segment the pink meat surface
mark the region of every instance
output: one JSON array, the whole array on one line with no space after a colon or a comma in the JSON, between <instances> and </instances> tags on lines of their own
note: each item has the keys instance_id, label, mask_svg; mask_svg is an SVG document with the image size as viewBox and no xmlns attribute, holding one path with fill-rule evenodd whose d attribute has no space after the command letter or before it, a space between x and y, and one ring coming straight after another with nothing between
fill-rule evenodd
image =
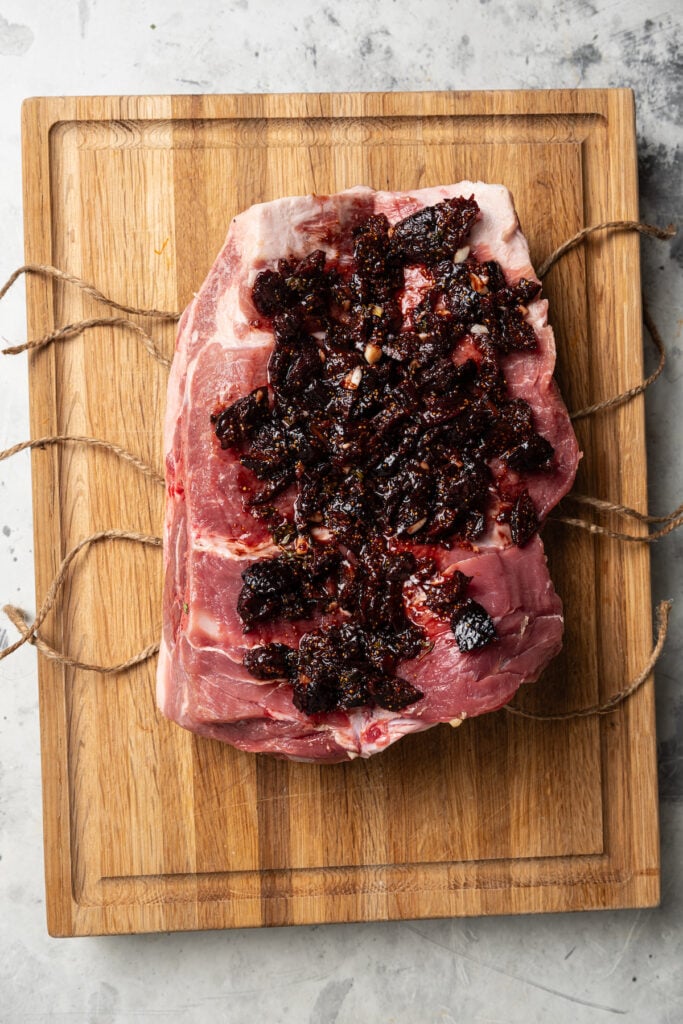
<instances>
[{"instance_id":1,"label":"pink meat surface","mask_svg":"<svg viewBox=\"0 0 683 1024\"><path fill-rule=\"evenodd\" d=\"M157 701L162 713L183 727L247 750L306 760L333 762L376 753L407 733L491 711L507 703L522 683L534 681L560 648L563 627L560 601L554 591L538 535L521 548L511 544L508 528L492 521L482 542L472 549L438 549L438 568L443 575L457 568L472 578L468 594L485 605L495 624L498 640L482 649L462 654L446 621L427 610L418 583L407 583L404 594L408 614L434 643L428 654L400 664L400 675L423 691L423 699L397 713L372 707L308 716L294 708L290 683L257 681L242 665L246 650L275 640L296 648L301 635L325 620L264 624L246 634L235 608L243 570L252 562L278 553L266 528L245 509L241 497L247 474L234 450L222 451L210 428L209 415L266 382L273 337L252 305L252 288L258 272L274 267L283 256L302 258L313 249L321 249L341 268L351 260L350 230L373 213L384 213L392 224L422 208L455 196L474 196L483 214L470 233L470 245L479 260L496 259L510 284L535 277L509 192L503 186L468 182L398 194L358 187L335 195L286 198L252 207L234 219L224 246L206 280L181 320L169 385L165 427L166 481L164 624L157 678ZM527 319L537 335L537 350L506 355L502 363L511 396L524 399L533 409L535 428L555 449L552 471L532 474L524 481L541 519L571 488L579 457L576 439L554 381L555 347L545 299L529 302ZM420 284L406 274L405 305L409 307ZM278 499L284 508L291 499L286 493Z\"/></svg>"}]
</instances>

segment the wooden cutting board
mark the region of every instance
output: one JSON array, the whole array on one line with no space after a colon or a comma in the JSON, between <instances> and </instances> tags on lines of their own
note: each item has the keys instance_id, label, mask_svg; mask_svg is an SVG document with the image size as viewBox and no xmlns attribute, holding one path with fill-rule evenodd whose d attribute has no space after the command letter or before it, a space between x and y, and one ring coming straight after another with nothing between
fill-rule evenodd
<instances>
[{"instance_id":1,"label":"wooden cutting board","mask_svg":"<svg viewBox=\"0 0 683 1024\"><path fill-rule=\"evenodd\" d=\"M154 661L112 678L40 660L40 692L48 926L52 935L72 935L652 905L658 898L658 832L652 681L611 716L544 722L512 718L505 711L409 738L369 762L324 767L278 762L195 737L159 717L154 702ZM536 264L583 225L638 215L633 98L627 90L535 92L31 99L24 106L26 258L80 275L123 303L180 310L198 288L223 241L232 216L252 203L289 194L333 191L361 183L388 189L415 188L469 178L505 183L512 190ZM585 706L618 690L646 664L652 643L648 550L551 524L545 532L553 577L567 609L565 649L539 683L517 697L526 708L558 711ZM31 356L32 435L85 434L120 443L160 469L167 371L151 359L130 329L99 328ZM639 241L623 234L602 237L569 254L545 279L558 345L558 378L570 410L615 394L641 378ZM106 452L67 445L33 452L37 594L41 600L64 553L92 531L111 527L161 533L163 490ZM160 552L119 541L82 553L43 632L49 643L83 661L117 663L157 638L160 631ZM645 509L646 487L642 400L576 423L583 452L577 490ZM71 286L32 276L28 281L29 335L110 311ZM167 354L173 353L173 324L150 328Z\"/></svg>"}]
</instances>

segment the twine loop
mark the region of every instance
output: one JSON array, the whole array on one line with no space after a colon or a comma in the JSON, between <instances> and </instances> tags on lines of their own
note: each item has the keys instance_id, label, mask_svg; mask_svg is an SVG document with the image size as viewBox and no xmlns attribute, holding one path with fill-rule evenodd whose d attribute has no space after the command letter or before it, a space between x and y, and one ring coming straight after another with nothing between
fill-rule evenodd
<instances>
[{"instance_id":1,"label":"twine loop","mask_svg":"<svg viewBox=\"0 0 683 1024\"><path fill-rule=\"evenodd\" d=\"M0 302L15 282L24 274L36 274L71 284L93 299L120 311L153 319L175 321L180 318L181 313L173 311L166 311L153 308L141 308L121 303L105 295L91 284L79 277L47 264L24 264L14 272L0 289Z\"/></svg>"},{"instance_id":2,"label":"twine loop","mask_svg":"<svg viewBox=\"0 0 683 1024\"><path fill-rule=\"evenodd\" d=\"M127 317L91 317L56 329L40 338L31 340L21 344L7 347L0 351L5 355L14 355L29 351L36 351L56 342L65 341L78 336L87 330L96 327L125 328L139 337L149 354L162 366L170 368L171 360L164 355L160 347L151 335L140 325ZM46 264L26 264L16 270L0 289L0 301L22 274L37 274L73 285L86 295L99 302L125 313L156 320L173 322L178 320L181 314L174 311L166 311L153 308L142 308L120 303L110 298L82 278Z\"/></svg>"},{"instance_id":3,"label":"twine loop","mask_svg":"<svg viewBox=\"0 0 683 1024\"><path fill-rule=\"evenodd\" d=\"M106 541L128 541L161 548L162 544L161 538L132 531L111 529L92 533L73 547L64 558L49 588L42 605L30 626L19 627L22 635L17 641L0 651L0 660L6 658L26 642L37 642L37 632L54 605L58 594L66 578L70 566L81 551L93 545ZM53 660L65 659L64 663L94 671L109 673L121 671L147 658L151 654L146 654L144 658L139 653L120 666L104 667L77 662L62 654L52 651ZM14 606L8 605L2 609L9 617L12 613L14 622L23 621L23 612Z\"/></svg>"},{"instance_id":4,"label":"twine loop","mask_svg":"<svg viewBox=\"0 0 683 1024\"><path fill-rule=\"evenodd\" d=\"M508 713L525 718L543 721L560 721L597 715L605 715L612 712L640 689L650 676L662 651L667 636L670 613L673 603L670 599L659 603L656 610L656 623L657 633L655 645L646 664L636 678L628 685L601 703L578 709L565 712L553 713L533 712L508 703L504 708Z\"/></svg>"}]
</instances>

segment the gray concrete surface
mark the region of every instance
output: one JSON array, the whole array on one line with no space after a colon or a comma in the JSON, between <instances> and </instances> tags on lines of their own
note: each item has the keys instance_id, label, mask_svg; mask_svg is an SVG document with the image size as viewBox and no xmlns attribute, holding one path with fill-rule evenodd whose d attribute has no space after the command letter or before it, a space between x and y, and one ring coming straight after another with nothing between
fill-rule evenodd
<instances>
[{"instance_id":1,"label":"gray concrete surface","mask_svg":"<svg viewBox=\"0 0 683 1024\"><path fill-rule=\"evenodd\" d=\"M622 1017L639 1024L679 1024L683 1019L683 692L680 675L683 638L682 534L658 543L652 553L654 599L675 598L669 639L657 671L663 894L661 907L652 910L110 938L55 940L47 936L44 909L39 748L35 652L24 649L0 665L0 1022L127 1022L317 1024L456 1022L586 1024ZM28 95L68 94L632 86L636 92L642 216L660 223L683 222L681 7L674 1L559 0L551 2L351 0L337 3L196 0L194 4L170 0L0 0L0 281L23 261L20 150L20 103ZM682 280L683 237L672 244L643 242L643 286L670 350L667 372L647 398L651 509L670 510L683 498L683 437ZM29 459L26 455L0 465L0 597L34 610ZM20 358L0 362L0 449L28 436L27 364ZM0 304L0 338L3 344L25 338L23 289L19 287ZM9 642L12 627L0 617L0 645Z\"/></svg>"}]
</instances>

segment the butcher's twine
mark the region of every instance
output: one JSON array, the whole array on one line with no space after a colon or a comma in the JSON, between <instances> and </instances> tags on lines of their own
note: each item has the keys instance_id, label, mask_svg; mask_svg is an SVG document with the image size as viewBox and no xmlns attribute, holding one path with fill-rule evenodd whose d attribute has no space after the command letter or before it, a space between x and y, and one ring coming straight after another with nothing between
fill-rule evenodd
<instances>
[{"instance_id":1,"label":"butcher's twine","mask_svg":"<svg viewBox=\"0 0 683 1024\"><path fill-rule=\"evenodd\" d=\"M78 543L64 558L57 573L52 582L41 607L31 625L26 625L21 610L13 606L4 606L3 610L21 634L21 638L0 652L0 659L6 657L27 642L34 643L37 648L50 659L76 668L108 674L122 672L158 653L159 643L151 645L121 664L105 667L81 662L55 651L37 635L37 631L56 601L56 597L66 578L70 566L82 550L106 541L128 541L154 547L161 548L162 542L161 538L132 531L114 530L107 530L93 533Z\"/></svg>"},{"instance_id":2,"label":"butcher's twine","mask_svg":"<svg viewBox=\"0 0 683 1024\"><path fill-rule=\"evenodd\" d=\"M660 655L666 639L669 617L673 602L669 600L660 602L656 611L657 635L656 642L648 661L639 674L629 685L601 703L578 709L559 713L545 713L525 710L510 704L504 705L504 710L514 715L527 718L546 721L556 721L609 714L630 697L646 682Z\"/></svg>"},{"instance_id":3,"label":"butcher's twine","mask_svg":"<svg viewBox=\"0 0 683 1024\"><path fill-rule=\"evenodd\" d=\"M145 317L162 320L179 320L181 313L165 311L152 308L148 309L135 307L115 301L81 278L49 265L41 264L24 264L14 272L0 290L0 301L22 274L34 273L74 285L83 292L95 300L126 313L135 314ZM12 352L15 350L6 350Z\"/></svg>"},{"instance_id":4,"label":"butcher's twine","mask_svg":"<svg viewBox=\"0 0 683 1024\"><path fill-rule=\"evenodd\" d=\"M28 642L32 644L48 659L73 668L107 674L122 673L158 654L159 642L153 644L117 665L103 666L83 662L55 650L39 636L38 630L54 605L72 564L81 551L106 541L127 541L161 549L161 538L131 531L106 530L96 532L85 538L66 555L33 622L28 625L20 608L8 604L2 609L20 634L20 639L0 651L0 661ZM625 542L651 543L683 525L683 504L666 516L647 515L625 506L578 494L569 494L565 500L602 512L620 515L648 524L663 524L659 529L643 535L627 534L581 519L554 514L549 519ZM524 710L509 704L504 709L514 715L538 720L555 721L609 714L640 689L649 677L664 647L672 601L661 601L656 610L657 637L648 661L635 679L630 684L600 704L560 713L546 713ZM163 366L170 367L171 362L162 352L153 337L137 323L125 317L89 318L57 329L40 338L1 350L6 356L43 348L53 343L70 339L93 327L125 327L140 337L150 355ZM74 285L91 298L125 313L158 320L176 321L182 316L179 312L135 307L114 301L81 278L45 264L26 264L15 271L0 290L0 301L22 274L37 274ZM22 443L0 452L0 462L24 450L59 444L81 444L109 451L163 487L163 476L138 457L120 446L104 440L80 435L46 436ZM634 221L622 220L601 223L581 230L556 249L540 266L537 276L542 279L563 256L598 231L636 231L647 236L665 240L674 236L677 230L671 225L665 228ZM643 312L644 323L660 355L657 367L648 378L619 395L571 413L571 420L583 418L629 401L646 390L660 375L665 365L666 353L662 339L645 305Z\"/></svg>"},{"instance_id":5,"label":"butcher's twine","mask_svg":"<svg viewBox=\"0 0 683 1024\"><path fill-rule=\"evenodd\" d=\"M48 436L29 441L19 443L6 450L0 452L0 462L26 449L43 448L52 445L74 443L110 451L118 456L121 460L130 464L147 477L164 486L164 477L142 460L130 452L120 446L106 440L80 435L62 435L58 436Z\"/></svg>"}]
</instances>

